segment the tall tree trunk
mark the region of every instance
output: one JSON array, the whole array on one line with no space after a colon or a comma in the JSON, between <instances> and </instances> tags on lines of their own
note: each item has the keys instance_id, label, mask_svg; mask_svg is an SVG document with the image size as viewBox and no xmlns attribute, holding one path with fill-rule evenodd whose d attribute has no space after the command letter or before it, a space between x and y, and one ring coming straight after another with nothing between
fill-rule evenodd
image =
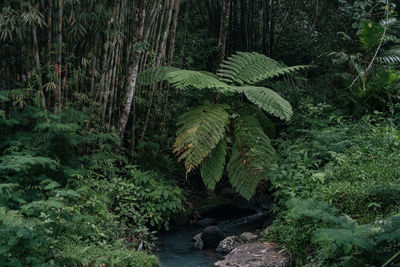
<instances>
[{"instance_id":1,"label":"tall tree trunk","mask_svg":"<svg viewBox=\"0 0 400 267\"><path fill-rule=\"evenodd\" d=\"M220 50L218 64L221 64L225 57L226 49L226 43L228 30L229 18L230 12L231 0L224 0L221 18L220 29L219 39L218 44Z\"/></svg>"},{"instance_id":2,"label":"tall tree trunk","mask_svg":"<svg viewBox=\"0 0 400 267\"><path fill-rule=\"evenodd\" d=\"M32 31L34 47L35 61L35 63L38 74L39 79L38 80L39 92L40 90L42 100L41 101L42 108L46 108L45 97L43 89L42 81L41 68L39 50L37 36L37 30L36 25L32 25Z\"/></svg>"},{"instance_id":3,"label":"tall tree trunk","mask_svg":"<svg viewBox=\"0 0 400 267\"><path fill-rule=\"evenodd\" d=\"M123 105L123 109L122 113L120 117L119 126L119 135L122 143L126 126L128 121L133 99L135 94L135 90L137 77L140 58L141 52L139 51L135 53L133 62L129 70L127 85L128 85L127 92ZM136 30L137 42L142 42L143 38L144 27L146 4L147 0L136 0L137 7L137 11L136 18L137 24Z\"/></svg>"},{"instance_id":4,"label":"tall tree trunk","mask_svg":"<svg viewBox=\"0 0 400 267\"><path fill-rule=\"evenodd\" d=\"M180 0L175 0L174 7L174 12L172 30L171 36L170 47L168 58L168 62L171 66L173 60L175 45L176 31L178 20L179 8ZM167 84L166 87L165 105L164 106L163 118L161 124L161 130L165 130L166 125L168 108L169 94L169 84Z\"/></svg>"},{"instance_id":5,"label":"tall tree trunk","mask_svg":"<svg viewBox=\"0 0 400 267\"><path fill-rule=\"evenodd\" d=\"M62 94L62 33L63 13L63 0L58 0L58 48L56 64L56 75L57 79L56 100L56 105L61 106L62 104L62 98L61 100Z\"/></svg>"},{"instance_id":6,"label":"tall tree trunk","mask_svg":"<svg viewBox=\"0 0 400 267\"><path fill-rule=\"evenodd\" d=\"M180 0L175 0L174 9L174 14L172 30L171 37L170 46L170 50L168 60L169 64L172 64L172 62L174 54L175 45L176 31L178 22L179 8L180 4Z\"/></svg>"},{"instance_id":7,"label":"tall tree trunk","mask_svg":"<svg viewBox=\"0 0 400 267\"><path fill-rule=\"evenodd\" d=\"M157 59L157 65L155 66L161 66L166 53L166 48L169 31L172 16L173 2L175 0L168 0L168 2L166 2L166 7L165 11L167 14L167 20L162 36L162 38L160 46L160 53ZM158 86L154 85L153 84L149 99L149 104L143 129L140 140L143 141L149 123L150 115L154 97L154 94L157 87ZM161 30L163 29L161 24ZM160 34L161 36L161 31Z\"/></svg>"}]
</instances>

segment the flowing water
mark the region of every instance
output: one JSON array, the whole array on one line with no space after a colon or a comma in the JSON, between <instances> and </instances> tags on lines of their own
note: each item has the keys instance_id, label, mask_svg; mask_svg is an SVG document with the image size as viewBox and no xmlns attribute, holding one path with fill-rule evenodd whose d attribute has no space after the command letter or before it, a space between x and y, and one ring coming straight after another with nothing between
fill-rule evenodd
<instances>
[{"instance_id":1,"label":"flowing water","mask_svg":"<svg viewBox=\"0 0 400 267\"><path fill-rule=\"evenodd\" d=\"M199 250L194 248L193 247L192 237L201 232L203 228L191 225L178 227L170 232L162 233L159 237L159 247L160 251L157 254L161 262L163 267L203 267L214 266L214 263L222 258L222 255L216 253L214 249ZM216 225L222 229L227 236L249 231L262 228L264 223L268 218L268 212L264 210L260 211L237 218L215 218L218 220ZM234 214L243 215L239 213L232 213Z\"/></svg>"}]
</instances>

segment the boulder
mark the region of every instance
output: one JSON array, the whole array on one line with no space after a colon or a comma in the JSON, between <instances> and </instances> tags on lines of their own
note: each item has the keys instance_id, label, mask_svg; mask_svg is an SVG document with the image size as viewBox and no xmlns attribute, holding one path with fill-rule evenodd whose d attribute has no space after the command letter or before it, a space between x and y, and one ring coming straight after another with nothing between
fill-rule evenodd
<instances>
[{"instance_id":1,"label":"boulder","mask_svg":"<svg viewBox=\"0 0 400 267\"><path fill-rule=\"evenodd\" d=\"M249 243L257 240L260 237L257 234L249 232L245 232L240 235L241 240L245 243Z\"/></svg>"},{"instance_id":2,"label":"boulder","mask_svg":"<svg viewBox=\"0 0 400 267\"><path fill-rule=\"evenodd\" d=\"M224 239L224 235L223 231L218 227L216 226L209 226L205 228L202 233L201 238L203 240L205 248L217 248L220 242L220 241Z\"/></svg>"},{"instance_id":3,"label":"boulder","mask_svg":"<svg viewBox=\"0 0 400 267\"><path fill-rule=\"evenodd\" d=\"M221 241L218 246L216 250L217 252L226 254L233 250L235 248L241 245L240 239L236 236L229 236Z\"/></svg>"},{"instance_id":4,"label":"boulder","mask_svg":"<svg viewBox=\"0 0 400 267\"><path fill-rule=\"evenodd\" d=\"M204 228L211 225L215 225L216 221L214 218L206 218L199 220L195 223L196 225L201 227Z\"/></svg>"},{"instance_id":5,"label":"boulder","mask_svg":"<svg viewBox=\"0 0 400 267\"><path fill-rule=\"evenodd\" d=\"M225 256L223 260L217 262L213 265L220 267L286 267L290 267L290 259L288 254L283 250L272 243L265 242L263 243L256 243L244 244L232 250L229 254Z\"/></svg>"}]
</instances>

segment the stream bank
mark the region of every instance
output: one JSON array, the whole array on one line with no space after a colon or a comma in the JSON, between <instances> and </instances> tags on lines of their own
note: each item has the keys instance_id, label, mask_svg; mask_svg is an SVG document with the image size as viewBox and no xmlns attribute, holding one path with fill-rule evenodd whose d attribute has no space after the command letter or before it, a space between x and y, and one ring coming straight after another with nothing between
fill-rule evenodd
<instances>
[{"instance_id":1,"label":"stream bank","mask_svg":"<svg viewBox=\"0 0 400 267\"><path fill-rule=\"evenodd\" d=\"M160 233L158 243L159 250L157 254L161 262L163 267L203 267L214 266L215 263L222 260L224 255L216 252L214 248L201 250L194 247L193 237L203 231L207 224L211 224L216 226L223 231L225 237L235 235L239 235L244 232L251 232L258 229L262 229L269 225L271 222L267 207L261 207L256 210L248 207L229 205L222 205L203 212L203 219L192 225L189 224L178 226L168 232Z\"/></svg>"}]
</instances>

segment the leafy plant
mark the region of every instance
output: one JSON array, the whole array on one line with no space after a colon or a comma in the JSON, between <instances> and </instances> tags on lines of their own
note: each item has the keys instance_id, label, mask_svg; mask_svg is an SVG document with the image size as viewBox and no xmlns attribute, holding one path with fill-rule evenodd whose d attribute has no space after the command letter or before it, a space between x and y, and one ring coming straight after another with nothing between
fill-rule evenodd
<instances>
[{"instance_id":1,"label":"leafy plant","mask_svg":"<svg viewBox=\"0 0 400 267\"><path fill-rule=\"evenodd\" d=\"M351 52L347 51L334 52L329 54L333 59L334 63L341 64L348 64L352 72L357 75L355 79L348 72L342 73L346 86L351 89L351 96L356 103L361 103L366 107L375 110L387 111L389 103L397 102L396 98L398 94L398 90L397 83L399 75L395 67L400 61L400 48L398 44L398 33L399 22L394 18L389 18L378 23L367 19L363 24L358 35L358 43L356 44L359 49L355 49Z\"/></svg>"},{"instance_id":2,"label":"leafy plant","mask_svg":"<svg viewBox=\"0 0 400 267\"><path fill-rule=\"evenodd\" d=\"M287 67L261 54L239 52L224 61L216 75L206 72L186 70L178 70L168 67L163 67L147 70L138 75L138 84L147 85L165 80L180 89L193 88L199 90L211 89L211 92L222 95L225 99L220 103L206 104L193 108L179 118L177 135L174 145L174 151L185 163L186 171L190 172L201 165L201 172L204 183L213 190L217 182L222 178L226 155L230 155L226 169L231 183L238 193L248 199L254 195L259 181L267 177L267 172L274 162L275 152L270 143L268 127L271 123L261 110L287 121L291 118L293 112L290 104L273 90L259 85L272 78L297 71L306 68L306 66ZM255 109L244 101L238 99L240 94L244 94L248 100L260 109Z\"/></svg>"},{"instance_id":3,"label":"leafy plant","mask_svg":"<svg viewBox=\"0 0 400 267\"><path fill-rule=\"evenodd\" d=\"M135 252L139 248L148 250L153 247L155 229L168 228L169 222L182 207L183 192L171 182L154 172L144 172L127 164L127 159L112 152L119 139L112 133L98 132L87 125L87 116L72 109L66 109L54 114L30 106L19 111L11 112L0 119L0 262L0 266L53 266L58 265L79 266L83 265L94 266L103 264L117 266L159 266L158 260L144 252Z\"/></svg>"}]
</instances>

